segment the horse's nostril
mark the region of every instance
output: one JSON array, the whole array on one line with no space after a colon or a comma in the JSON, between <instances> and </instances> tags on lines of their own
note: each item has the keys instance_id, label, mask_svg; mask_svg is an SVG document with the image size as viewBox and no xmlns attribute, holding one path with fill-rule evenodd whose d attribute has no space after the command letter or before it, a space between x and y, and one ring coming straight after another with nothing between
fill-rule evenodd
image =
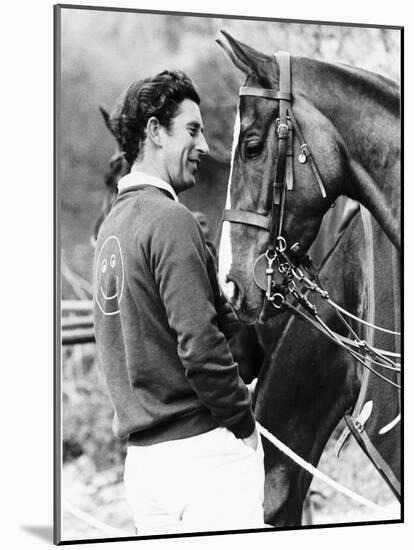
<instances>
[{"instance_id":1,"label":"horse's nostril","mask_svg":"<svg viewBox=\"0 0 414 550\"><path fill-rule=\"evenodd\" d=\"M230 277L226 277L226 284L225 293L232 306L237 310L240 306L241 294L240 288L237 283Z\"/></svg>"},{"instance_id":2,"label":"horse's nostril","mask_svg":"<svg viewBox=\"0 0 414 550\"><path fill-rule=\"evenodd\" d=\"M240 295L240 290L236 283L232 281L228 284L231 284L232 288L232 298L234 301L238 301L237 300Z\"/></svg>"}]
</instances>

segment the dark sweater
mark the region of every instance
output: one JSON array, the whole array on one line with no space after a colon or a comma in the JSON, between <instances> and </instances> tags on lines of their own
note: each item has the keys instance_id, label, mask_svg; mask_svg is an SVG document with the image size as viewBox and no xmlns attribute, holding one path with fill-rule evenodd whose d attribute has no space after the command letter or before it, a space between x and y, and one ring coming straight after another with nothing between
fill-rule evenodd
<instances>
[{"instance_id":1,"label":"dark sweater","mask_svg":"<svg viewBox=\"0 0 414 550\"><path fill-rule=\"evenodd\" d=\"M213 258L207 250L201 228L187 208L174 200L165 192L150 185L127 190L119 195L101 228L97 241L94 271L94 320L98 357L114 408L113 431L118 438L129 437L131 443L142 445L197 435L219 426L226 426L238 437L247 437L255 429L249 393L240 377L224 334L233 322L220 295Z\"/></svg>"}]
</instances>

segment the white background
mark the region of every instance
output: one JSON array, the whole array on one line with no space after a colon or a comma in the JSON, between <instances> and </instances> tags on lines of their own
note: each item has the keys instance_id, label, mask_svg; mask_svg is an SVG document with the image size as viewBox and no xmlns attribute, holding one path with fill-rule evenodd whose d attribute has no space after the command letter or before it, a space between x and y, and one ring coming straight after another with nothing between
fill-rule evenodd
<instances>
[{"instance_id":1,"label":"white background","mask_svg":"<svg viewBox=\"0 0 414 550\"><path fill-rule=\"evenodd\" d=\"M2 505L0 544L9 550L51 546L53 476L53 260L53 15L52 0L23 1L1 5L1 119L0 130L3 140L1 170L2 200L1 204L0 301L3 312L1 327L1 370L2 440L0 501ZM405 272L406 304L406 399L406 525L343 528L197 538L79 545L84 548L112 548L167 549L275 548L342 549L370 547L377 549L409 548L409 532L413 538L412 457L411 433L412 369L410 342L411 277L413 272L410 250L413 175L410 166L410 136L407 130L405 153L407 158L405 179L406 237ZM232 2L228 0L216 0L203 4L180 0L166 1L88 0L71 4L138 8L328 21L400 25L406 26L405 103L408 124L414 100L412 86L412 19L409 13L409 3L402 0L367 2L356 0L333 2L318 0Z\"/></svg>"}]
</instances>

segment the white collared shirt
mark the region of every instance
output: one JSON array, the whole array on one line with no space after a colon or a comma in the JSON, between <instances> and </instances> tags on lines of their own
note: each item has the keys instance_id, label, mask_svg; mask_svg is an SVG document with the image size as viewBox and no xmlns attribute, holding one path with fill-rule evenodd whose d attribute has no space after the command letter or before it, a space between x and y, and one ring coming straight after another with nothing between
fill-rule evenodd
<instances>
[{"instance_id":1,"label":"white collared shirt","mask_svg":"<svg viewBox=\"0 0 414 550\"><path fill-rule=\"evenodd\" d=\"M172 197L176 202L179 202L178 197L175 191L171 185L165 181L159 178L145 173L137 170L135 170L122 177L118 182L118 192L121 192L130 188L138 186L151 185L160 189L166 190Z\"/></svg>"}]
</instances>

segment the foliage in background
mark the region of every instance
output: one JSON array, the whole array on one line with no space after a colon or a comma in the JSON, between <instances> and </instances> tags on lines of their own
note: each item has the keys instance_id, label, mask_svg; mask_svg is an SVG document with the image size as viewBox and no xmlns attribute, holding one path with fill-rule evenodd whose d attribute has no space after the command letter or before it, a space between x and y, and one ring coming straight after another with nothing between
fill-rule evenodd
<instances>
[{"instance_id":1,"label":"foliage in background","mask_svg":"<svg viewBox=\"0 0 414 550\"><path fill-rule=\"evenodd\" d=\"M62 360L64 364L62 386L63 435L62 440L63 447L62 451L64 464L83 455L88 455L98 472L115 466L119 467L123 462L122 458L125 454L125 442L115 438L111 429L113 413L109 397L99 371L96 367L95 360L95 345L89 345L64 347Z\"/></svg>"}]
</instances>

